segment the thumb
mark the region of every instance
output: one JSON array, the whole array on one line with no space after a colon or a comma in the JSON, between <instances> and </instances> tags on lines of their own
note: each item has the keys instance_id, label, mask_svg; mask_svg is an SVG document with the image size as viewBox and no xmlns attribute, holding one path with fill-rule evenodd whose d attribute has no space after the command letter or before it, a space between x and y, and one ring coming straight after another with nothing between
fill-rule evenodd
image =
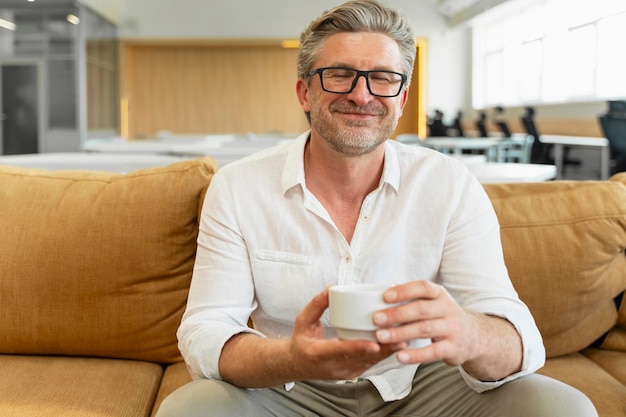
<instances>
[{"instance_id":1,"label":"thumb","mask_svg":"<svg viewBox=\"0 0 626 417\"><path fill-rule=\"evenodd\" d=\"M298 316L301 325L307 326L318 324L324 312L329 306L329 302L328 287L320 293L314 296L312 300L308 303Z\"/></svg>"}]
</instances>

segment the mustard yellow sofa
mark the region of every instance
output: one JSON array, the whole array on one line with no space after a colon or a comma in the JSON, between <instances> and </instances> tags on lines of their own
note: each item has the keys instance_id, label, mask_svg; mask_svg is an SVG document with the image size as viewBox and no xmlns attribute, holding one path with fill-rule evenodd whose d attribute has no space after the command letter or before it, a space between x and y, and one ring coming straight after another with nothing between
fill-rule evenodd
<instances>
[{"instance_id":1,"label":"mustard yellow sofa","mask_svg":"<svg viewBox=\"0 0 626 417\"><path fill-rule=\"evenodd\" d=\"M136 171L125 175L94 171L54 171L0 166L0 416L148 417L165 394L189 379L177 347L176 331L184 310L195 256L199 214L205 193L215 169L212 159L207 158L172 164L166 167Z\"/></svg>"},{"instance_id":2,"label":"mustard yellow sofa","mask_svg":"<svg viewBox=\"0 0 626 417\"><path fill-rule=\"evenodd\" d=\"M52 171L0 166L0 398L0 416L148 417L154 415L163 397L191 379L177 349L175 333L184 309L194 260L198 221L204 194L216 168L210 158L180 162L164 167L131 172L125 175L91 171ZM626 286L626 174L604 181L484 185L500 218L505 255L510 274L522 298L530 305L545 340L549 360L540 372L560 379L588 393L603 417L626 416L626 303L622 297Z\"/></svg>"},{"instance_id":3,"label":"mustard yellow sofa","mask_svg":"<svg viewBox=\"0 0 626 417\"><path fill-rule=\"evenodd\" d=\"M490 184L484 186L499 217L505 260L512 280L520 296L529 306L543 336L547 358L546 365L538 372L561 380L585 392L593 402L601 417L626 416L626 301L623 296L626 286L626 173L615 174L609 181L560 181L524 184Z\"/></svg>"}]
</instances>

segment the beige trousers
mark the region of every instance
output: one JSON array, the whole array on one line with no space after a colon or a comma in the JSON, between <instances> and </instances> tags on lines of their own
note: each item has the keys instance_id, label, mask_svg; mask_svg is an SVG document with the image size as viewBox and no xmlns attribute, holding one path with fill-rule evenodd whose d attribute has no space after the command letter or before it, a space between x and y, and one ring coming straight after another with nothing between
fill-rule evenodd
<instances>
[{"instance_id":1,"label":"beige trousers","mask_svg":"<svg viewBox=\"0 0 626 417\"><path fill-rule=\"evenodd\" d=\"M411 393L404 399L385 403L369 381L350 382L343 384L315 381L300 382L289 392L282 387L256 390L245 390L221 381L211 380L197 380L182 387L165 399L155 417L229 417L282 416L286 417L311 416L417 417L594 417L598 414L589 399L579 391L556 380L537 374L527 376L508 383L496 389L479 394L470 389L463 380L458 370L439 362L421 365L416 373Z\"/></svg>"}]
</instances>

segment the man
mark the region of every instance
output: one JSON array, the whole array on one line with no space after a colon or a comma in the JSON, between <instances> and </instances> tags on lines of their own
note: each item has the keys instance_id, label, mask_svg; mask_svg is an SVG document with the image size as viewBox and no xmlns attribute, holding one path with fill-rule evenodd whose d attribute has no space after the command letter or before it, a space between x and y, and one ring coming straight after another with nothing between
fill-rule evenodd
<instances>
[{"instance_id":1,"label":"man","mask_svg":"<svg viewBox=\"0 0 626 417\"><path fill-rule=\"evenodd\" d=\"M543 365L545 352L533 318L512 287L503 261L497 218L481 186L459 162L432 151L388 141L402 113L415 56L414 35L402 15L372 0L355 0L329 11L313 22L301 35L296 92L312 129L290 144L269 150L223 168L214 177L205 200L198 241L198 250L187 308L178 333L180 350L196 380L173 393L163 404L157 416L324 416L347 415L378 416L596 416L592 404L579 392L559 382L531 373ZM392 286L385 294L385 301L403 305L375 313L378 342L337 340L328 322L328 285L384 282ZM255 329L246 326L251 316Z\"/></svg>"}]
</instances>

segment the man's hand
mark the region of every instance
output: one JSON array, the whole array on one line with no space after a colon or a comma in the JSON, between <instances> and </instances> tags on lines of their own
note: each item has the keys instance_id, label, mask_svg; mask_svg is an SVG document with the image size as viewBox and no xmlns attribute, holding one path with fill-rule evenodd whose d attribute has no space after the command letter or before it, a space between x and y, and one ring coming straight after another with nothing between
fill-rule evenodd
<instances>
[{"instance_id":1,"label":"man's hand","mask_svg":"<svg viewBox=\"0 0 626 417\"><path fill-rule=\"evenodd\" d=\"M351 340L325 339L320 321L322 314L328 307L328 289L314 297L296 318L293 334L290 343L290 352L296 368L303 373L301 379L327 379L334 380L355 378L380 361L406 346L405 342L393 344L382 344L365 340Z\"/></svg>"},{"instance_id":2,"label":"man's hand","mask_svg":"<svg viewBox=\"0 0 626 417\"><path fill-rule=\"evenodd\" d=\"M244 333L233 336L223 347L219 364L221 377L226 381L241 387L252 388L270 387L293 381L316 379L327 380L344 380L356 378L376 363L407 346L406 342L383 344L365 340L351 340L325 339L320 319L324 312L328 307L328 288L314 297L297 316L291 338L287 339L268 339L249 333Z\"/></svg>"},{"instance_id":3,"label":"man's hand","mask_svg":"<svg viewBox=\"0 0 626 417\"><path fill-rule=\"evenodd\" d=\"M522 357L522 349L521 338L511 323L503 319L462 309L442 286L426 281L413 281L390 289L383 295L387 303L405 303L400 306L380 311L374 314L374 322L381 328L377 332L377 338L382 343L400 343L419 338L431 338L432 344L423 348L402 350L398 355L398 360L403 363L418 363L442 360L451 366L462 365L465 370L479 380L492 381L501 379L521 369Z\"/></svg>"}]
</instances>

